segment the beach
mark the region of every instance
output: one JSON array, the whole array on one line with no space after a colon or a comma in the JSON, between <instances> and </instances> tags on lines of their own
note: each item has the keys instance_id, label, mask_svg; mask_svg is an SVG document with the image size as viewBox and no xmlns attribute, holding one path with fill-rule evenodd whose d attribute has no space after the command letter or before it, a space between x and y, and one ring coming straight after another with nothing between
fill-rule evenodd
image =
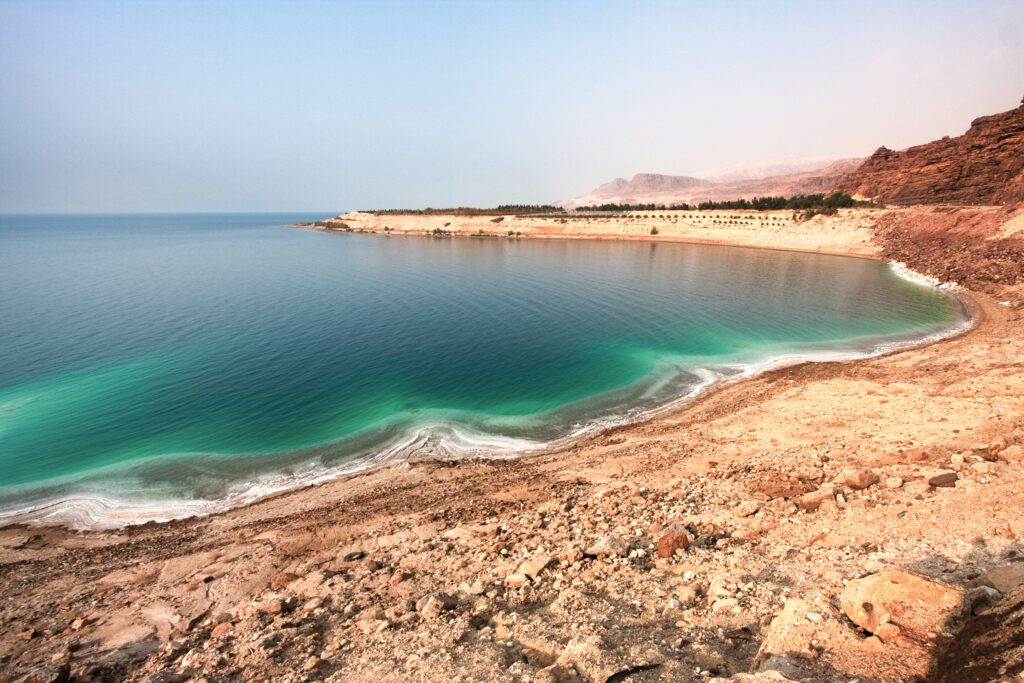
<instances>
[{"instance_id":1,"label":"beach","mask_svg":"<svg viewBox=\"0 0 1024 683\"><path fill-rule=\"evenodd\" d=\"M13 678L32 671L131 680L484 680L605 681L708 680L762 669L807 680L907 680L940 672L942 657L978 654L971 644L944 637L881 639L851 625L840 597L864 575L889 567L912 571L963 595L986 592L993 606L1016 588L991 574L1019 576L1024 519L1024 294L1019 283L1021 210L948 208L846 210L798 223L777 212L700 212L625 220L611 217L560 223L557 218L348 214L315 226L324 231L429 234L444 229L457 238L573 238L687 241L888 259L941 282L957 282L974 326L953 338L864 360L808 363L775 369L719 388L643 422L616 427L552 452L516 459L402 462L278 495L207 517L84 533L58 527L10 526L0 529L0 585L8 599L1 608L0 662Z\"/></svg>"}]
</instances>

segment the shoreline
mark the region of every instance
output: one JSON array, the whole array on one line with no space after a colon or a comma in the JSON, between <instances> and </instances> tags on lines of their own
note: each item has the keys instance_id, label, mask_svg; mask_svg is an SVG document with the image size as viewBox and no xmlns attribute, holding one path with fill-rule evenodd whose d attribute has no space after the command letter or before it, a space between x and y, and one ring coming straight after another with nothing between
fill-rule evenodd
<instances>
[{"instance_id":1,"label":"shoreline","mask_svg":"<svg viewBox=\"0 0 1024 683\"><path fill-rule=\"evenodd\" d=\"M960 306L964 319L947 329L915 339L877 343L868 351L822 351L805 354L787 354L771 357L744 367L735 375L725 375L698 368L713 375L683 394L651 408L637 412L631 408L616 416L592 420L566 435L522 449L491 448L488 453L474 447L468 454L451 456L403 454L403 445L417 440L421 430L334 467L312 468L300 473L270 473L265 477L232 485L222 498L188 501L128 501L78 494L0 514L0 528L61 529L77 532L109 532L139 526L196 520L222 515L278 497L308 491L326 483L339 482L399 465L435 462L459 463L465 461L492 460L515 461L542 456L553 456L588 444L614 431L641 424L682 411L728 387L755 379L767 373L821 363L857 363L928 346L968 334L980 324L981 307L969 291L917 272L900 262L887 261L896 276L918 285L942 290ZM833 256L861 258L883 261L879 256L828 254ZM310 448L326 448L331 444L320 444ZM817 253L785 248L777 250ZM734 248L758 249L762 247L739 246Z\"/></svg>"},{"instance_id":2,"label":"shoreline","mask_svg":"<svg viewBox=\"0 0 1024 683\"><path fill-rule=\"evenodd\" d=\"M992 633L1021 633L1002 626L1024 610L1020 578L1024 499L1024 288L1010 262L1001 270L976 256L1006 230L995 220L949 243L929 243L937 216L952 225L964 214L902 213L896 233L879 226L872 249L930 277L952 271L964 288L950 292L968 308L974 325L955 336L854 361L803 362L714 386L697 399L634 423L605 429L561 450L511 459L428 460L403 462L267 497L222 513L104 531L75 532L58 526L0 528L0 587L11 599L0 605L0 662L15 677L65 667L73 680L258 680L494 681L504 683L600 683L627 673L638 683L687 680L721 683L782 678L818 683L835 680L932 681L943 662L976 646L974 625L1000 617ZM849 615L847 596L878 576L913 580L912 618L931 619L918 605L954 605L934 613L935 640L907 639L902 617L873 633Z\"/></svg>"},{"instance_id":3,"label":"shoreline","mask_svg":"<svg viewBox=\"0 0 1024 683\"><path fill-rule=\"evenodd\" d=\"M788 220L793 211L714 210L710 211L660 212L667 215L678 214L674 219L696 217L701 232L714 234L708 238L696 234L672 234L675 225L660 218L634 219L629 216L579 216L574 220L604 224L607 231L590 233L579 230L579 226L562 228L552 226L567 219L546 217L530 222L531 216L501 216L526 222L513 237L501 231L481 234L478 230L495 228L491 216L465 216L454 214L436 214L425 216L413 214L374 214L366 212L351 212L328 219L306 224L290 224L284 227L330 233L366 234L384 236L423 237L433 239L472 239L508 241L530 240L617 241L682 244L761 249L883 261L887 260L864 234L858 235L861 244L833 245L826 231L833 231L835 223L861 223L853 229L863 231L863 224L890 210L876 209L844 209L834 216L820 216L804 221ZM786 217L786 227L798 226L810 230L818 243L812 246L753 241L744 232L700 225L701 221L711 221L722 215L741 216L757 225ZM436 234L419 224L444 225L442 234ZM623 224L630 220L642 220L643 229L636 231L634 226ZM401 218L414 219L408 227L401 225ZM651 234L648 227L660 229L658 234ZM841 226L840 231L850 226Z\"/></svg>"}]
</instances>

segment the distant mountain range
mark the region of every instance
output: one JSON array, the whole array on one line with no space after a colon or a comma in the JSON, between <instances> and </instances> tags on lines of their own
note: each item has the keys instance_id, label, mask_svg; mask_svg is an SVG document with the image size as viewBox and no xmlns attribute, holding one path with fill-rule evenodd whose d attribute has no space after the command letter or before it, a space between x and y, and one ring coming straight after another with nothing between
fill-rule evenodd
<instances>
[{"instance_id":1,"label":"distant mountain range","mask_svg":"<svg viewBox=\"0 0 1024 683\"><path fill-rule=\"evenodd\" d=\"M629 180L618 178L602 185L589 193L561 203L566 208L610 203L625 204L648 203L675 204L684 203L695 204L705 201L720 201L761 196L787 196L828 191L838 180L858 167L864 159L855 159L779 162L703 172L692 176L681 176L641 173ZM813 169L764 177L759 174L774 170L808 167Z\"/></svg>"},{"instance_id":2,"label":"distant mountain range","mask_svg":"<svg viewBox=\"0 0 1024 683\"><path fill-rule=\"evenodd\" d=\"M640 173L629 179L617 178L581 196L559 203L566 208L613 203L618 204L658 203L667 205L752 198L756 196L785 196L838 191L899 205L922 204L956 204L985 205L1024 202L1024 104L1014 110L975 119L966 133L897 151L882 147L869 157L832 160L819 159L754 164L700 172L687 176Z\"/></svg>"}]
</instances>

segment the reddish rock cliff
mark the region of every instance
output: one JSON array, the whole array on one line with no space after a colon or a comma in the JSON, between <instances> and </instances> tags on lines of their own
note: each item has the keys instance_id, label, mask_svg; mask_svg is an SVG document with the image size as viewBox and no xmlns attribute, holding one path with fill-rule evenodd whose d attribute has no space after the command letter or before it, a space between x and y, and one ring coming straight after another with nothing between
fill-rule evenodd
<instances>
[{"instance_id":1,"label":"reddish rock cliff","mask_svg":"<svg viewBox=\"0 0 1024 683\"><path fill-rule=\"evenodd\" d=\"M1024 201L1024 102L1015 110L976 119L964 135L940 140L898 151L881 147L856 170L835 184L835 190L877 199L899 205L940 203L981 205L1006 204Z\"/></svg>"}]
</instances>

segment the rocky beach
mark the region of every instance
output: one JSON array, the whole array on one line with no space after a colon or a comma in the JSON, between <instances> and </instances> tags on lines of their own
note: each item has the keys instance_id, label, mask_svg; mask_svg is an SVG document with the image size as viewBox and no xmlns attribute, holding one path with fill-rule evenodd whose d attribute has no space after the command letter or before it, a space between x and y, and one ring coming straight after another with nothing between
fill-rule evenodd
<instances>
[{"instance_id":1,"label":"rocky beach","mask_svg":"<svg viewBox=\"0 0 1024 683\"><path fill-rule=\"evenodd\" d=\"M0 669L0 683L1024 683L1024 99L1024 1L866 2L451 2L8 0L0 2Z\"/></svg>"}]
</instances>

